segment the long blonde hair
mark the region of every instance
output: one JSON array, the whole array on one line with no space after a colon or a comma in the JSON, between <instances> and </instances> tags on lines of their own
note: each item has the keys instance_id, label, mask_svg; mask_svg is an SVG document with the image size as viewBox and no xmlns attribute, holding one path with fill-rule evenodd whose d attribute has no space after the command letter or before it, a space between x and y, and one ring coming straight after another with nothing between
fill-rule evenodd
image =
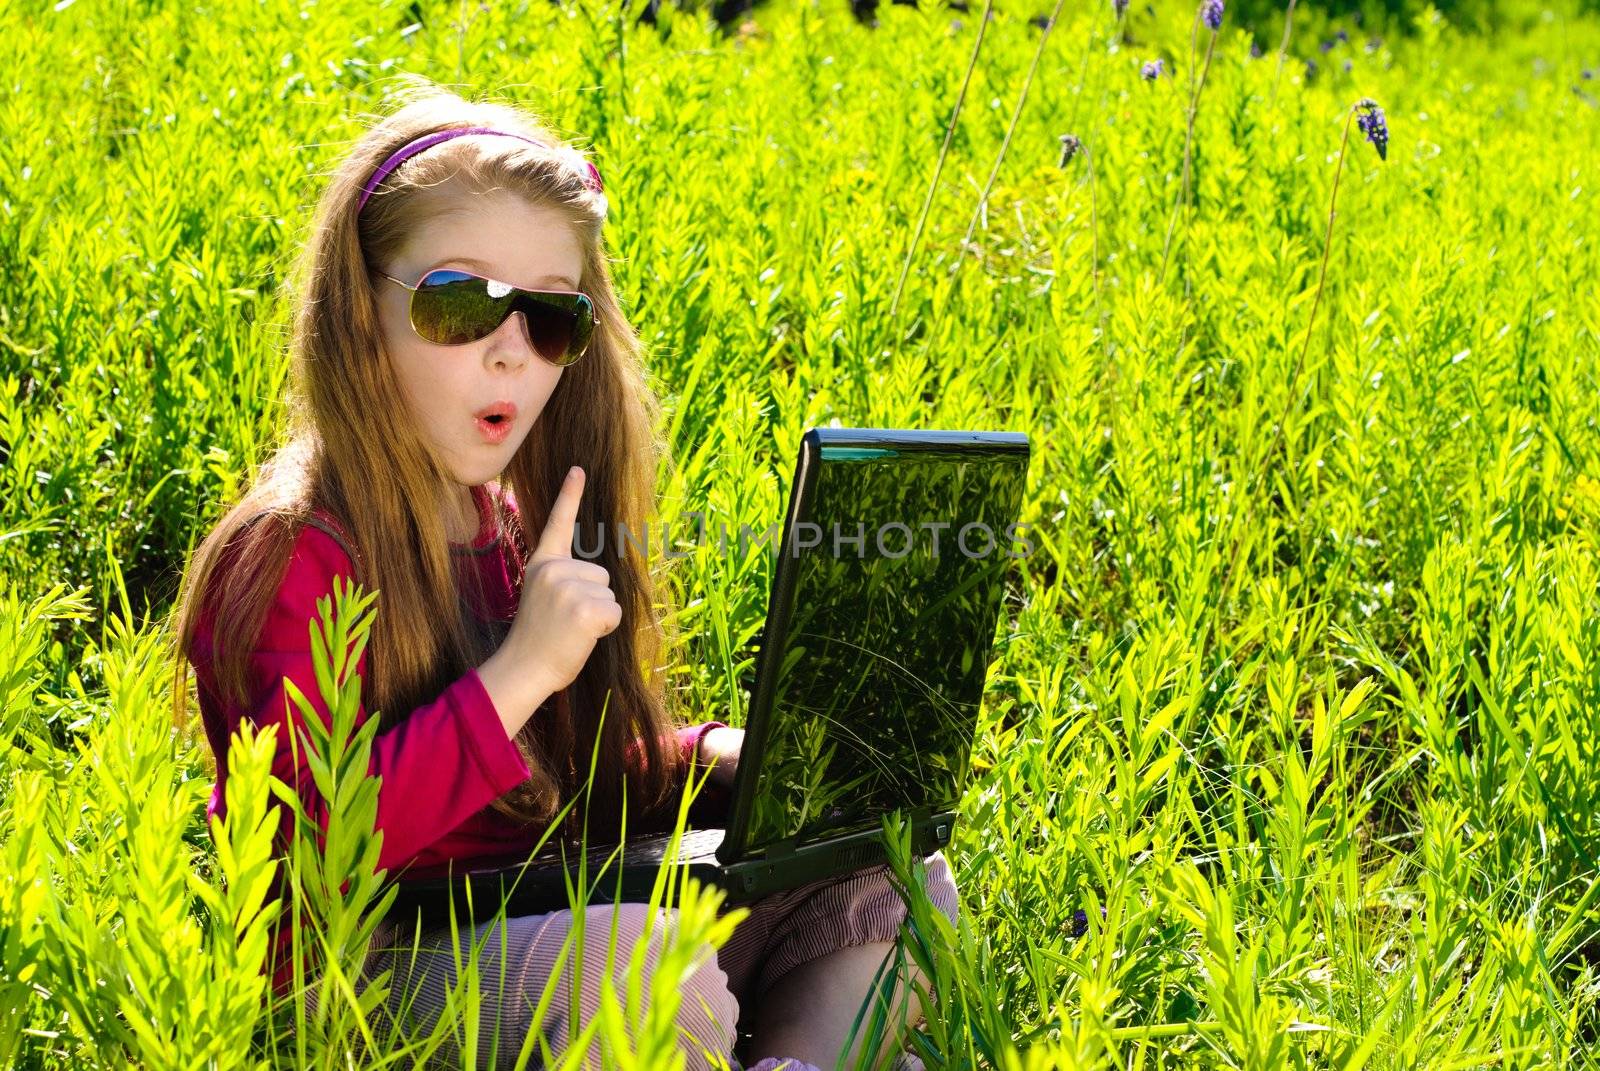
<instances>
[{"instance_id":1,"label":"long blonde hair","mask_svg":"<svg viewBox=\"0 0 1600 1071\"><path fill-rule=\"evenodd\" d=\"M517 501L523 521L504 513L516 575L547 516L565 472L576 463L587 472L578 531L643 530L664 445L653 437L659 407L645 380L640 339L619 308L602 241L605 198L587 187L584 156L519 107L466 98L415 78L395 109L368 127L329 178L296 265L292 292L291 383L285 440L254 483L194 550L176 603L174 721L182 728L197 624L205 604L214 608L217 689L233 704L246 704L248 661L302 525L319 507L338 518L353 540L365 588L380 592L363 685L364 707L378 710L385 730L494 652L505 626L479 621L465 604L452 566L445 519L432 507L449 473L412 424L379 330L374 268L392 262L409 235L448 199L419 194L445 184L475 193L502 187L567 216L584 251L579 288L593 299L597 323L589 349L563 376L502 479ZM623 613L620 627L599 640L579 677L530 718L515 740L533 775L492 806L520 822L543 822L586 781L597 732L599 747L590 822L618 814L625 786L630 813L659 805L676 775L666 692L656 666L664 641L650 569L635 542L606 539L596 561L607 569ZM408 159L385 179L357 218L359 191L383 160L414 137L459 126L487 126L533 138L455 138ZM226 554L228 582L213 590L212 577ZM630 747L638 748L638 762L624 761Z\"/></svg>"}]
</instances>

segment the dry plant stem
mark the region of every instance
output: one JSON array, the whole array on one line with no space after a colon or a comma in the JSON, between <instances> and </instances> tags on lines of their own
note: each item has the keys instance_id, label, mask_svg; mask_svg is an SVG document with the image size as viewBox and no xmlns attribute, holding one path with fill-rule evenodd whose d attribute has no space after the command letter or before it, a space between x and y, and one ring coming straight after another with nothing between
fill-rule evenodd
<instances>
[{"instance_id":1,"label":"dry plant stem","mask_svg":"<svg viewBox=\"0 0 1600 1071\"><path fill-rule=\"evenodd\" d=\"M1084 142L1082 150L1085 156L1091 199L1092 275L1095 290L1097 319L1106 356L1111 358L1111 350L1102 301L1098 231L1097 179L1091 145L1098 144L1098 133L1102 126L1101 119L1105 112L1107 89L1102 62L1096 111L1089 127L1089 136ZM1116 17L1112 38L1120 44L1124 30L1125 13Z\"/></svg>"},{"instance_id":2,"label":"dry plant stem","mask_svg":"<svg viewBox=\"0 0 1600 1071\"><path fill-rule=\"evenodd\" d=\"M930 186L888 310L888 315L892 325L915 252L924 228L942 169L982 45L992 12L993 0L986 0L977 35L961 88L945 133Z\"/></svg>"},{"instance_id":3,"label":"dry plant stem","mask_svg":"<svg viewBox=\"0 0 1600 1071\"><path fill-rule=\"evenodd\" d=\"M1284 32L1280 43L1272 93L1268 104L1275 104L1282 69L1291 35L1292 19L1296 0L1289 0L1286 12Z\"/></svg>"},{"instance_id":4,"label":"dry plant stem","mask_svg":"<svg viewBox=\"0 0 1600 1071\"><path fill-rule=\"evenodd\" d=\"M1348 144L1349 126L1356 112L1353 107L1348 110L1332 188L1318 283L1314 296L1303 345L1290 377L1284 408L1278 420L1273 439L1242 492L1244 513L1243 524L1249 524L1255 484L1263 477L1282 438L1288 416L1295 403L1295 390L1314 331L1316 316L1324 289L1329 260L1340 178ZM1219 620L1226 604L1229 588L1242 543L1240 539L1234 537L1227 567L1219 587L1215 606Z\"/></svg>"},{"instance_id":5,"label":"dry plant stem","mask_svg":"<svg viewBox=\"0 0 1600 1071\"><path fill-rule=\"evenodd\" d=\"M1112 355L1107 330L1101 292L1096 183L1093 156L1088 145L1083 148L1086 162L1091 200L1092 270L1097 319L1102 342L1108 358Z\"/></svg>"},{"instance_id":6,"label":"dry plant stem","mask_svg":"<svg viewBox=\"0 0 1600 1071\"><path fill-rule=\"evenodd\" d=\"M1198 99L1206 79L1214 50L1216 31L1212 31L1208 43L1203 68L1197 78L1194 74L1194 57L1198 50L1196 37L1199 24L1199 12L1197 8L1191 40L1191 73L1190 96L1187 114L1184 156L1180 194L1171 215L1164 245L1161 269L1158 281L1164 280L1169 258L1172 241L1179 212L1187 207L1191 167L1194 126L1198 108Z\"/></svg>"},{"instance_id":7,"label":"dry plant stem","mask_svg":"<svg viewBox=\"0 0 1600 1071\"><path fill-rule=\"evenodd\" d=\"M1106 57L1110 52L1110 45L1122 46L1122 22L1127 14L1116 14L1106 38L1106 47L1101 54L1101 61L1096 66L1094 81L1098 93L1094 94L1094 118L1090 122L1090 136L1098 136L1097 124L1100 116L1106 114ZM1090 28L1090 40L1083 45L1083 66L1088 67L1094 44L1094 29ZM1072 103L1072 130L1076 131L1084 127L1078 116L1078 102L1076 98Z\"/></svg>"},{"instance_id":8,"label":"dry plant stem","mask_svg":"<svg viewBox=\"0 0 1600 1071\"><path fill-rule=\"evenodd\" d=\"M1096 111L1089 128L1089 139L1097 139L1101 117L1105 112L1105 104L1107 92L1106 78L1105 74L1107 63L1100 63ZM1124 43L1126 13L1117 16L1109 40L1119 47Z\"/></svg>"},{"instance_id":9,"label":"dry plant stem","mask_svg":"<svg viewBox=\"0 0 1600 1071\"><path fill-rule=\"evenodd\" d=\"M1185 239L1183 254L1185 270L1184 275L1185 297L1189 297L1192 287L1192 273L1189 269L1189 236L1192 212L1192 202L1190 186L1191 176L1191 152L1186 148L1185 163L1181 196L1183 200ZM1216 35L1213 31L1208 45L1200 80L1195 92L1195 99L1190 108L1188 124L1188 139L1192 143L1194 123L1197 113L1198 93L1205 83L1212 60Z\"/></svg>"},{"instance_id":10,"label":"dry plant stem","mask_svg":"<svg viewBox=\"0 0 1600 1071\"><path fill-rule=\"evenodd\" d=\"M1193 129L1197 111L1198 95L1206 80L1213 57L1216 31L1212 31L1198 84L1192 81L1192 98L1188 118L1184 166L1179 203L1183 208L1185 229L1184 266L1184 293L1186 304L1192 292L1192 273L1189 269L1189 252L1188 237L1192 207L1189 194L1191 169ZM1191 320L1186 316L1182 324L1178 349L1180 356L1187 343ZM1172 225L1176 220L1176 207L1170 222L1167 237L1167 250L1173 235ZM1161 278L1164 279L1167 254L1165 250Z\"/></svg>"},{"instance_id":11,"label":"dry plant stem","mask_svg":"<svg viewBox=\"0 0 1600 1071\"><path fill-rule=\"evenodd\" d=\"M1105 113L1105 99L1108 91L1104 76L1103 63L1095 116L1090 126L1090 137L1083 147L1089 177L1091 200L1092 253L1093 260L1092 269L1096 300L1097 317L1104 349L1108 359L1113 356L1102 303L1098 230L1097 187L1097 177L1095 173L1095 162L1089 143L1098 144L1098 133L1102 126L1101 118ZM1117 15L1112 38L1120 45L1124 37L1126 13Z\"/></svg>"},{"instance_id":12,"label":"dry plant stem","mask_svg":"<svg viewBox=\"0 0 1600 1071\"><path fill-rule=\"evenodd\" d=\"M963 238L957 251L949 273L952 277L959 271L964 262L967 249L980 217L985 208L997 176L1010 144L1047 42L1064 6L1064 0L1058 0L1042 34L1009 121L1005 136Z\"/></svg>"}]
</instances>

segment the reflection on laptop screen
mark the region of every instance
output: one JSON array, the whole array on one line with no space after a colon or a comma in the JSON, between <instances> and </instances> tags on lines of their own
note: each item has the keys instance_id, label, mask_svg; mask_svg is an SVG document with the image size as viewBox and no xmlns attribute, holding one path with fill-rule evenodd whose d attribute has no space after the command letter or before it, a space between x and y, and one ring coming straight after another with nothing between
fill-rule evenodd
<instances>
[{"instance_id":1,"label":"reflection on laptop screen","mask_svg":"<svg viewBox=\"0 0 1600 1071\"><path fill-rule=\"evenodd\" d=\"M779 548L794 571L793 599L774 691L761 777L756 787L747 843L753 849L790 838L806 841L876 825L885 810L953 810L962 791L1006 576L1024 552L1024 536L1015 529L1028 459L1024 451L822 446L809 512L797 519L794 544Z\"/></svg>"}]
</instances>

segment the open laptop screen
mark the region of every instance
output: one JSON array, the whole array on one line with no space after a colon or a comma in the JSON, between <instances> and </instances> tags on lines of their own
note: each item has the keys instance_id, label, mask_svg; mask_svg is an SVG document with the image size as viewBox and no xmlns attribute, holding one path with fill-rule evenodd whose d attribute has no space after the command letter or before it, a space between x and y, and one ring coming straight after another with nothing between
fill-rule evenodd
<instances>
[{"instance_id":1,"label":"open laptop screen","mask_svg":"<svg viewBox=\"0 0 1600 1071\"><path fill-rule=\"evenodd\" d=\"M761 762L745 838L747 851L792 838L801 843L877 825L881 814L898 806L913 814L953 810L963 789L989 658L1009 571L1019 568L1027 534L1016 529L1028 455L1023 435L1004 443L842 445L821 440L794 523L783 539L778 567L792 582Z\"/></svg>"}]
</instances>

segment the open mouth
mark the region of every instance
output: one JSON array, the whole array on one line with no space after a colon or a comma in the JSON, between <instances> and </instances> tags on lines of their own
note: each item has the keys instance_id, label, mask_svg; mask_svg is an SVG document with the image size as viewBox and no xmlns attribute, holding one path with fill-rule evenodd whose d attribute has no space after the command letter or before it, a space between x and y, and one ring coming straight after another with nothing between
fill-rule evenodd
<instances>
[{"instance_id":1,"label":"open mouth","mask_svg":"<svg viewBox=\"0 0 1600 1071\"><path fill-rule=\"evenodd\" d=\"M499 411L485 414L478 417L476 423L479 434L485 442L492 444L502 443L509 437L513 429L514 413Z\"/></svg>"},{"instance_id":2,"label":"open mouth","mask_svg":"<svg viewBox=\"0 0 1600 1071\"><path fill-rule=\"evenodd\" d=\"M477 428L488 443L499 443L505 440L510 434L517 415L515 404L508 401L501 401L484 408L476 417Z\"/></svg>"}]
</instances>

